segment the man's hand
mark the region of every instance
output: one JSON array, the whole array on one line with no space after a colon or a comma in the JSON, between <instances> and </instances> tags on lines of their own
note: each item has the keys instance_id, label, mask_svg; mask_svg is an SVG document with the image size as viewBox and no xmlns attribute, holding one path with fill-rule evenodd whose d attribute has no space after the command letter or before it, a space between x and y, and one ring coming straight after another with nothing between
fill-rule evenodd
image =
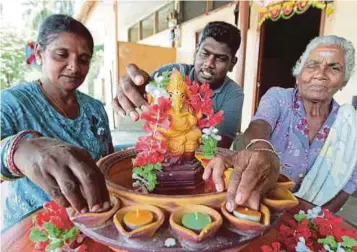
<instances>
[{"instance_id":1,"label":"man's hand","mask_svg":"<svg viewBox=\"0 0 357 252\"><path fill-rule=\"evenodd\" d=\"M79 212L83 213L88 211L95 212L104 211L110 208L110 202L108 190L107 190L104 177L94 161L86 150L76 147L62 141L51 138L44 137L21 140L14 156L14 161L19 170L33 182L39 186L45 191L57 202L64 207L71 206Z\"/></svg>"},{"instance_id":2,"label":"man's hand","mask_svg":"<svg viewBox=\"0 0 357 252\"><path fill-rule=\"evenodd\" d=\"M149 82L150 78L149 74L143 70L139 68L134 64L129 64L126 68L127 74L120 78L116 96L113 101L113 106L116 111L123 116L129 115L133 121L137 121L139 119L139 115L136 110L136 108L146 111L149 109L148 104L144 97L145 89L145 85Z\"/></svg>"},{"instance_id":3,"label":"man's hand","mask_svg":"<svg viewBox=\"0 0 357 252\"><path fill-rule=\"evenodd\" d=\"M279 159L273 154L267 151L244 150L238 152L233 156L224 158L218 157L210 161L210 163L206 166L203 177L204 179L208 179L212 175L217 191L223 191L224 185L223 175L225 168L231 165L235 168L231 174L227 192L227 203L226 207L228 211L233 211L236 207L236 205L246 205L253 209L258 210L261 198L261 196L268 190L274 187L278 178L280 167Z\"/></svg>"}]
</instances>

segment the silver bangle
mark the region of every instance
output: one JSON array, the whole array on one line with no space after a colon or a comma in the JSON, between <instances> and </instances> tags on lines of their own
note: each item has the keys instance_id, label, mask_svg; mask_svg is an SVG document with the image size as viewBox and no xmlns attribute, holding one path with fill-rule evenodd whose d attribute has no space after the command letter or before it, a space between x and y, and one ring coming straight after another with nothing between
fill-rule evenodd
<instances>
[{"instance_id":1,"label":"silver bangle","mask_svg":"<svg viewBox=\"0 0 357 252\"><path fill-rule=\"evenodd\" d=\"M268 144L276 154L274 146L267 140L265 139L252 139L246 147L245 149L247 149L253 145L254 144L258 142L263 142Z\"/></svg>"},{"instance_id":2,"label":"silver bangle","mask_svg":"<svg viewBox=\"0 0 357 252\"><path fill-rule=\"evenodd\" d=\"M280 159L278 153L273 150L265 148L259 148L255 149L252 150L256 151L266 151L271 153L275 155L278 159L280 162Z\"/></svg>"}]
</instances>

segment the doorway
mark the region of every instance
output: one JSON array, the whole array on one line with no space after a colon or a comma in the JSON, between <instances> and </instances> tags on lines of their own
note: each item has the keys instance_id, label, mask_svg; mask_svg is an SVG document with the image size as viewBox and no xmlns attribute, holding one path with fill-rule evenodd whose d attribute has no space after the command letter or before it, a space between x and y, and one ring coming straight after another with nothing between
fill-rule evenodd
<instances>
[{"instance_id":1,"label":"doorway","mask_svg":"<svg viewBox=\"0 0 357 252\"><path fill-rule=\"evenodd\" d=\"M270 87L277 86L285 88L290 88L295 86L295 79L292 75L292 69L296 62L304 51L309 41L320 34L321 10L319 9L310 7L304 14L294 16L286 20L281 18L280 20L276 21L267 20L262 24L260 32L260 42L258 68L255 99L254 114L261 98Z\"/></svg>"}]
</instances>

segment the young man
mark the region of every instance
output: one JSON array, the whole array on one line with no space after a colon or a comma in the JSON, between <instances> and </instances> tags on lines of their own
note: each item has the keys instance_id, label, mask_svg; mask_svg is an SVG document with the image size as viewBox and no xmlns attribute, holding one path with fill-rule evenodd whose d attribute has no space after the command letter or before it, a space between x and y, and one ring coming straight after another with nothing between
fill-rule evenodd
<instances>
[{"instance_id":1,"label":"young man","mask_svg":"<svg viewBox=\"0 0 357 252\"><path fill-rule=\"evenodd\" d=\"M219 144L220 147L229 148L231 145L240 126L243 101L243 90L232 80L227 76L227 72L232 70L237 61L235 55L240 45L241 39L239 30L233 25L223 22L216 21L208 24L204 29L195 56L194 65L178 64L171 64L163 66L156 70L151 76L157 72L161 72L175 68L199 83L208 83L214 91L213 102L215 112L222 109L224 112L224 120L218 127L222 139ZM139 120L139 115L134 108L139 108L143 110L147 110L147 101L143 98L144 86L150 81L150 76L144 71L140 69L134 64L127 65L127 74L120 79L117 95L113 102L114 107L123 116L129 114L133 121Z\"/></svg>"}]
</instances>

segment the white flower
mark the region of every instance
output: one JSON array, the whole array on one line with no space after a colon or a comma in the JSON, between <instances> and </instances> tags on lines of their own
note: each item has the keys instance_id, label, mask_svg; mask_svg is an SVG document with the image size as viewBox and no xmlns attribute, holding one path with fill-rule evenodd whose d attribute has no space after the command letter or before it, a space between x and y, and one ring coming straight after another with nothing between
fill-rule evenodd
<instances>
[{"instance_id":1,"label":"white flower","mask_svg":"<svg viewBox=\"0 0 357 252\"><path fill-rule=\"evenodd\" d=\"M295 251L298 252L314 252L308 248L305 244L305 240L304 237L299 237L299 243L298 241L296 248L295 246Z\"/></svg>"},{"instance_id":2,"label":"white flower","mask_svg":"<svg viewBox=\"0 0 357 252\"><path fill-rule=\"evenodd\" d=\"M203 134L203 138L208 139L209 137L213 137L214 138L218 141L219 141L223 138L219 135L217 135L218 131L218 129L214 127L209 127L211 128L205 128L201 131L205 134Z\"/></svg>"},{"instance_id":3,"label":"white flower","mask_svg":"<svg viewBox=\"0 0 357 252\"><path fill-rule=\"evenodd\" d=\"M338 243L338 246L336 252L345 252L344 248L343 248L341 243Z\"/></svg>"},{"instance_id":4,"label":"white flower","mask_svg":"<svg viewBox=\"0 0 357 252\"><path fill-rule=\"evenodd\" d=\"M334 252L327 244L323 244L325 245L323 246L326 251L329 252Z\"/></svg>"},{"instance_id":5,"label":"white flower","mask_svg":"<svg viewBox=\"0 0 357 252\"><path fill-rule=\"evenodd\" d=\"M168 93L164 88L158 87L152 84L148 84L147 86L146 84L145 91L148 93L156 100L161 97L168 98L169 98L169 94Z\"/></svg>"},{"instance_id":6,"label":"white flower","mask_svg":"<svg viewBox=\"0 0 357 252\"><path fill-rule=\"evenodd\" d=\"M167 238L164 243L165 245L165 247L172 247L176 245L176 240L173 238Z\"/></svg>"}]
</instances>

